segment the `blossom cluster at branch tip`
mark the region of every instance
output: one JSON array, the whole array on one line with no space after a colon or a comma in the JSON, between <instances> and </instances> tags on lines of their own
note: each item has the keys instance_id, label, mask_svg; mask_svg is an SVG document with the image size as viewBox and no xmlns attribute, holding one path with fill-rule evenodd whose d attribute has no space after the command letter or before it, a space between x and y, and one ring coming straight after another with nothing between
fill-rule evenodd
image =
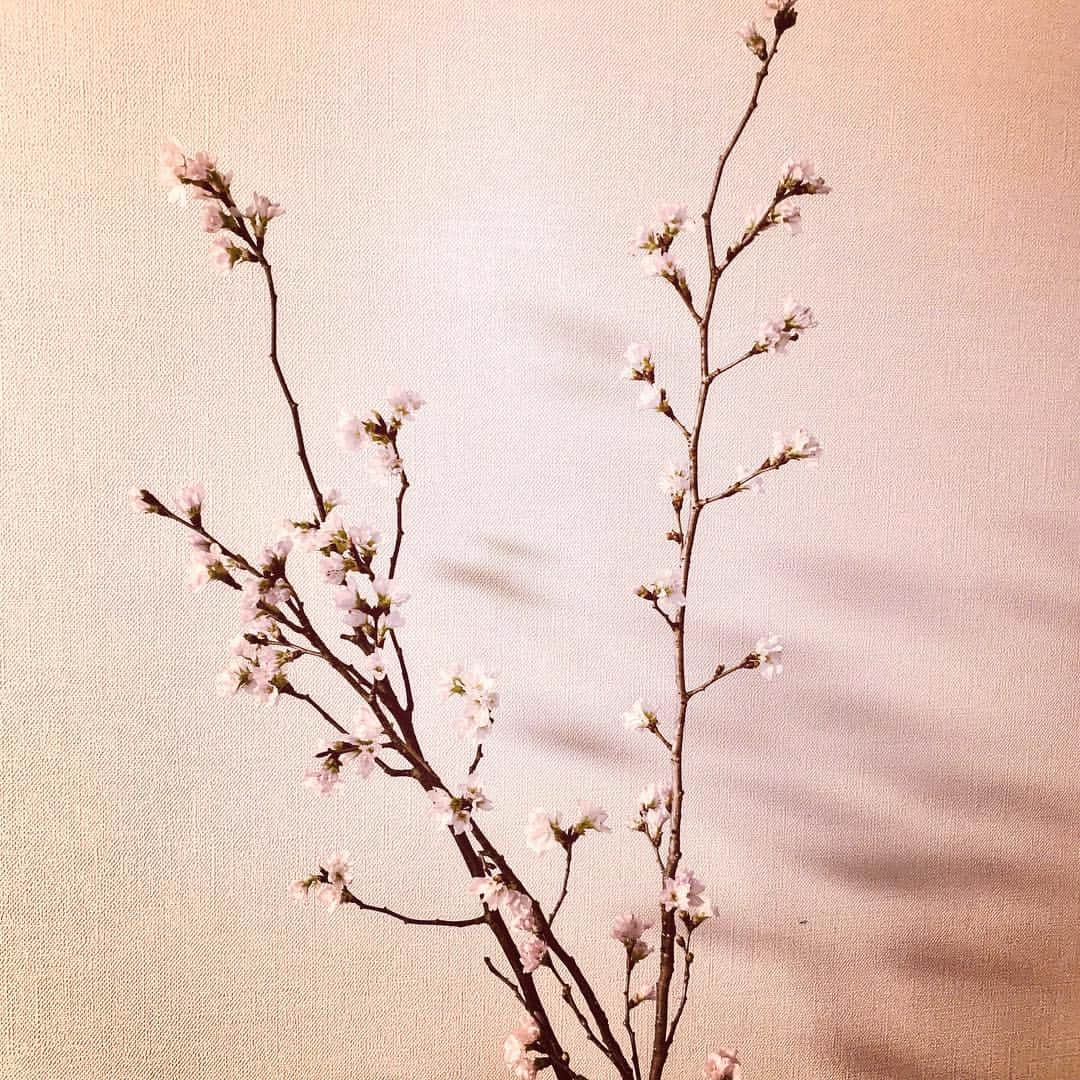
<instances>
[{"instance_id":1,"label":"blossom cluster at branch tip","mask_svg":"<svg viewBox=\"0 0 1080 1080\"><path fill-rule=\"evenodd\" d=\"M329 911L335 910L344 901L346 888L353 881L353 870L348 851L343 850L332 854L321 861L320 873L291 882L288 892L293 901L301 902L313 893L317 902Z\"/></svg>"},{"instance_id":2,"label":"blossom cluster at branch tip","mask_svg":"<svg viewBox=\"0 0 1080 1080\"><path fill-rule=\"evenodd\" d=\"M670 818L672 803L672 789L669 783L651 783L641 791L638 797L637 817L630 824L631 830L643 832L655 846L659 843L663 828Z\"/></svg>"},{"instance_id":3,"label":"blossom cluster at branch tip","mask_svg":"<svg viewBox=\"0 0 1080 1080\"><path fill-rule=\"evenodd\" d=\"M624 728L629 731L638 731L642 730L655 731L658 723L657 712L639 698L623 715Z\"/></svg>"},{"instance_id":4,"label":"blossom cluster at branch tip","mask_svg":"<svg viewBox=\"0 0 1080 1080\"><path fill-rule=\"evenodd\" d=\"M678 203L661 203L656 207L653 222L639 227L635 245L640 252L666 254L674 239L682 232L692 230L694 226L690 220L687 205Z\"/></svg>"},{"instance_id":5,"label":"blossom cluster at branch tip","mask_svg":"<svg viewBox=\"0 0 1080 1080\"><path fill-rule=\"evenodd\" d=\"M494 711L498 708L500 699L496 679L498 674L483 667L474 667L467 671L459 664L452 664L440 672L438 686L439 694L444 701L459 696L463 701L463 712L453 725L459 738L479 744L491 730L494 720Z\"/></svg>"},{"instance_id":6,"label":"blossom cluster at branch tip","mask_svg":"<svg viewBox=\"0 0 1080 1080\"><path fill-rule=\"evenodd\" d=\"M455 835L463 834L471 822L474 811L490 810L494 806L487 796L479 778L472 774L466 781L459 785L454 794L440 788L429 792L432 816L437 823L450 828Z\"/></svg>"},{"instance_id":7,"label":"blossom cluster at branch tip","mask_svg":"<svg viewBox=\"0 0 1080 1080\"><path fill-rule=\"evenodd\" d=\"M620 375L623 379L629 381L642 381L653 384L655 373L652 361L651 346L639 343L631 343L624 352L625 365Z\"/></svg>"},{"instance_id":8,"label":"blossom cluster at branch tip","mask_svg":"<svg viewBox=\"0 0 1080 1080\"><path fill-rule=\"evenodd\" d=\"M784 646L780 638L775 634L759 639L756 644L754 652L749 655L744 662L744 666L758 669L763 679L770 681L777 675L781 674L783 670L781 659L784 650Z\"/></svg>"},{"instance_id":9,"label":"blossom cluster at branch tip","mask_svg":"<svg viewBox=\"0 0 1080 1080\"><path fill-rule=\"evenodd\" d=\"M635 247L640 257L640 269L645 276L658 277L670 282L682 293L686 294L686 280L684 268L674 259L669 250L673 241L680 233L691 230L694 226L689 217L687 208L684 204L664 203L656 207L654 222L640 227L635 242Z\"/></svg>"},{"instance_id":10,"label":"blossom cluster at branch tip","mask_svg":"<svg viewBox=\"0 0 1080 1080\"><path fill-rule=\"evenodd\" d=\"M772 352L778 355L783 354L791 342L798 340L801 332L818 326L810 307L787 298L781 317L761 323L753 349L754 353Z\"/></svg>"},{"instance_id":11,"label":"blossom cluster at branch tip","mask_svg":"<svg viewBox=\"0 0 1080 1080\"><path fill-rule=\"evenodd\" d=\"M704 892L704 884L688 867L680 866L673 877L665 878L664 884L659 900L666 910L679 912L690 925L696 925L713 914L711 902Z\"/></svg>"},{"instance_id":12,"label":"blossom cluster at branch tip","mask_svg":"<svg viewBox=\"0 0 1080 1080\"><path fill-rule=\"evenodd\" d=\"M339 609L346 624L353 628L352 638L359 643L366 643L368 653L372 647L381 648L389 632L405 626L405 619L400 609L410 596L393 581L383 576L368 577L350 570L344 574L345 582L334 590L333 603Z\"/></svg>"},{"instance_id":13,"label":"blossom cluster at branch tip","mask_svg":"<svg viewBox=\"0 0 1080 1080\"><path fill-rule=\"evenodd\" d=\"M793 460L805 460L814 465L823 453L823 447L819 440L805 429L800 427L790 434L779 432L774 433L772 449L769 460L769 464L776 467Z\"/></svg>"},{"instance_id":14,"label":"blossom cluster at branch tip","mask_svg":"<svg viewBox=\"0 0 1080 1080\"><path fill-rule=\"evenodd\" d=\"M242 691L267 704L274 704L281 692L290 689L286 667L300 655L282 640L274 619L267 611L253 610L245 603L246 618L244 628L229 644L229 659L225 668L217 676L217 690L223 696L233 696ZM251 590L250 582L258 583L261 579L249 578L242 588ZM273 592L262 595L275 596Z\"/></svg>"},{"instance_id":15,"label":"blossom cluster at branch tip","mask_svg":"<svg viewBox=\"0 0 1080 1080\"><path fill-rule=\"evenodd\" d=\"M760 234L778 225L782 226L789 235L798 235L802 229L802 215L800 205L785 203L766 207L758 206L747 215L743 236L747 238L754 234Z\"/></svg>"},{"instance_id":16,"label":"blossom cluster at branch tip","mask_svg":"<svg viewBox=\"0 0 1080 1080\"><path fill-rule=\"evenodd\" d=\"M426 401L411 390L395 389L389 393L387 400L389 407L386 415L374 410L364 415L345 409L340 409L336 432L339 445L345 452L354 452L366 445L373 447L374 453L371 464L374 475L383 480L402 474L402 461L398 452L397 437L403 423L413 418Z\"/></svg>"},{"instance_id":17,"label":"blossom cluster at branch tip","mask_svg":"<svg viewBox=\"0 0 1080 1080\"><path fill-rule=\"evenodd\" d=\"M813 163L805 159L789 159L784 165L775 196L777 200L803 195L830 194L831 188L817 172Z\"/></svg>"},{"instance_id":18,"label":"blossom cluster at branch tip","mask_svg":"<svg viewBox=\"0 0 1080 1080\"><path fill-rule=\"evenodd\" d=\"M346 585L348 574L357 573L369 577L373 576L372 563L378 552L382 539L381 533L371 525L364 523L346 525L336 509L342 503L324 495L324 504L328 514L322 523L310 521L290 521L287 526L300 548L319 553L318 567L323 580L330 584L339 586Z\"/></svg>"},{"instance_id":19,"label":"blossom cluster at branch tip","mask_svg":"<svg viewBox=\"0 0 1080 1080\"><path fill-rule=\"evenodd\" d=\"M736 1051L725 1048L721 1048L718 1052L709 1054L702 1075L703 1080L742 1080L743 1075L740 1061Z\"/></svg>"},{"instance_id":20,"label":"blossom cluster at branch tip","mask_svg":"<svg viewBox=\"0 0 1080 1080\"><path fill-rule=\"evenodd\" d=\"M346 735L339 736L325 743L316 756L318 764L304 771L303 784L323 796L336 792L343 780L342 769L347 764L351 764L358 775L363 779L367 779L375 769L377 752L387 741L382 725L367 702L361 702Z\"/></svg>"},{"instance_id":21,"label":"blossom cluster at branch tip","mask_svg":"<svg viewBox=\"0 0 1080 1080\"><path fill-rule=\"evenodd\" d=\"M665 570L656 575L653 580L637 588L637 595L652 602L669 618L674 618L685 605L685 596L678 573L673 570Z\"/></svg>"},{"instance_id":22,"label":"blossom cluster at branch tip","mask_svg":"<svg viewBox=\"0 0 1080 1080\"><path fill-rule=\"evenodd\" d=\"M159 147L159 176L168 189L170 201L181 201L187 192L200 202L200 227L207 233L214 234L211 244L211 254L214 262L224 270L230 270L240 262L258 262L262 260L262 246L270 221L284 213L282 206L273 202L266 196L255 192L246 210L241 212L233 199L231 191L232 173L219 170L214 158L204 151L188 154L176 141L168 140Z\"/></svg>"},{"instance_id":23,"label":"blossom cluster at branch tip","mask_svg":"<svg viewBox=\"0 0 1080 1080\"><path fill-rule=\"evenodd\" d=\"M538 1024L530 1014L524 1014L517 1025L507 1036L503 1046L504 1061L511 1075L516 1080L534 1080L538 1072L537 1066L533 1058L529 1055L528 1049L539 1040L540 1032Z\"/></svg>"},{"instance_id":24,"label":"blossom cluster at branch tip","mask_svg":"<svg viewBox=\"0 0 1080 1080\"><path fill-rule=\"evenodd\" d=\"M557 845L567 850L587 832L592 831L607 833L611 831L606 822L609 814L601 808L584 800L579 800L577 814L571 823L564 823L560 813L553 814L542 808L535 808L529 814L527 832L527 844L532 851L542 855Z\"/></svg>"},{"instance_id":25,"label":"blossom cluster at branch tip","mask_svg":"<svg viewBox=\"0 0 1080 1080\"><path fill-rule=\"evenodd\" d=\"M652 945L643 940L644 933L653 926L653 922L641 918L630 911L616 918L611 930L611 937L624 945L627 953L628 962L631 968L651 954L653 950Z\"/></svg>"}]
</instances>

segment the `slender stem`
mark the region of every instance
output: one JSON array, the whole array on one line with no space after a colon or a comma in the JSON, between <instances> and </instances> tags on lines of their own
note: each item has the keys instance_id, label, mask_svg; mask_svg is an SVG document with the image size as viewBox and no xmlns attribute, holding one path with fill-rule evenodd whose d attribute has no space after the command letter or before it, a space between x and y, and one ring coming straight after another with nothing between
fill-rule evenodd
<instances>
[{"instance_id":1,"label":"slender stem","mask_svg":"<svg viewBox=\"0 0 1080 1080\"><path fill-rule=\"evenodd\" d=\"M784 31L779 28L756 74L749 103L728 142L719 156L703 218L709 269L709 287L700 315L691 307L699 333L699 388L696 415L687 438L688 445L690 510L681 542L681 583L684 599L687 595L698 522L706 501L701 499L699 483L699 447L709 393L714 380L709 361L709 331L718 282L723 271L734 256L730 251L723 268L716 261L711 218L726 165L757 107L759 94ZM684 804L683 747L688 709L692 694L687 688L686 667L686 606L669 623L673 631L675 660L675 684L678 700L677 719L670 752L672 800L667 855L663 862L662 877L669 878L675 875L682 857L681 832ZM676 911L661 907L661 939L649 1080L661 1080L669 1053L669 998L674 969L676 937Z\"/></svg>"},{"instance_id":2,"label":"slender stem","mask_svg":"<svg viewBox=\"0 0 1080 1080\"><path fill-rule=\"evenodd\" d=\"M290 410L298 455L314 499L318 519L322 522L326 518L325 502L316 480L307 454L299 412L299 405L291 393L279 360L278 351L278 296L275 286L271 265L260 252L260 259L267 285L270 303L270 359L280 387Z\"/></svg>"},{"instance_id":3,"label":"slender stem","mask_svg":"<svg viewBox=\"0 0 1080 1080\"><path fill-rule=\"evenodd\" d=\"M396 517L395 542L389 564L388 578L394 579L397 565L405 533L403 521L403 509L405 496L410 484L407 476L402 466L400 473L400 482L396 500Z\"/></svg>"},{"instance_id":4,"label":"slender stem","mask_svg":"<svg viewBox=\"0 0 1080 1080\"><path fill-rule=\"evenodd\" d=\"M359 899L348 889L343 887L343 902L357 907L361 910L383 914L409 925L424 926L455 927L459 928L483 925L487 922L487 917L481 916L459 920L436 918L417 918L405 915L386 907L369 904Z\"/></svg>"},{"instance_id":5,"label":"slender stem","mask_svg":"<svg viewBox=\"0 0 1080 1080\"><path fill-rule=\"evenodd\" d=\"M567 896L572 860L572 844L567 844L565 851L566 857L564 871L560 893L556 902L548 919L549 925L553 923L561 908Z\"/></svg>"},{"instance_id":6,"label":"slender stem","mask_svg":"<svg viewBox=\"0 0 1080 1080\"><path fill-rule=\"evenodd\" d=\"M561 987L563 1000L571 1009L583 1030L588 1040L595 1046L610 1060L614 1061L612 1053L597 1036L593 1030L587 1018L581 1010L574 997L572 986L558 971L553 962L545 965L552 974Z\"/></svg>"},{"instance_id":7,"label":"slender stem","mask_svg":"<svg viewBox=\"0 0 1080 1080\"><path fill-rule=\"evenodd\" d=\"M689 948L690 936L691 932L688 928L686 941L683 946L684 958L683 976L680 1000L666 1039L667 1048L670 1049L687 1003L691 974L691 967L694 957Z\"/></svg>"},{"instance_id":8,"label":"slender stem","mask_svg":"<svg viewBox=\"0 0 1080 1080\"><path fill-rule=\"evenodd\" d=\"M517 999L522 1005L526 1004L524 999L516 984L508 977L499 970L489 956L484 956L483 961L488 970L501 982L508 987Z\"/></svg>"},{"instance_id":9,"label":"slender stem","mask_svg":"<svg viewBox=\"0 0 1080 1080\"><path fill-rule=\"evenodd\" d=\"M624 1001L624 1026L628 1034L631 1047L632 1062L635 1080L641 1080L641 1069L636 1034L631 1018L630 986L632 967L631 953L628 947L626 954L626 967L623 993Z\"/></svg>"},{"instance_id":10,"label":"slender stem","mask_svg":"<svg viewBox=\"0 0 1080 1080\"><path fill-rule=\"evenodd\" d=\"M287 696L299 701L303 701L309 705L330 725L341 734L348 734L348 730L342 725L308 693L302 693L287 685L281 692L283 696Z\"/></svg>"}]
</instances>

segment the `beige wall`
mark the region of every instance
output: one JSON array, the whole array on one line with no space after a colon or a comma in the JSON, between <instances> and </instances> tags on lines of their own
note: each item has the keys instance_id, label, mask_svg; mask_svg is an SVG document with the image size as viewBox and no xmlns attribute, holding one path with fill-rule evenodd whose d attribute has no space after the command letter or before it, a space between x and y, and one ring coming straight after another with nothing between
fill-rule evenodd
<instances>
[{"instance_id":1,"label":"beige wall","mask_svg":"<svg viewBox=\"0 0 1080 1080\"><path fill-rule=\"evenodd\" d=\"M617 714L639 693L665 701L666 644L631 589L663 556L655 466L676 449L615 379L626 340L652 338L677 401L693 376L692 334L670 294L635 274L627 237L660 197L700 204L714 154L744 95L752 65L729 31L748 11L735 2L345 3L4 2L0 350L3 361L3 727L5 850L4 1077L499 1077L498 1041L516 1011L480 966L474 938L423 932L405 937L372 918L291 908L283 886L331 844L361 854L366 897L423 912L466 910L462 874L427 821L405 842L394 821L421 808L380 781L320 804L296 780L320 733L306 714L220 702L211 681L236 618L230 597L183 594L181 539L124 505L136 480L166 491L201 476L219 529L249 548L304 499L280 404L264 366L263 301L253 275L222 281L208 265L192 214L164 203L153 158L163 133L215 149L236 171L239 190L266 189L289 207L273 241L285 301L283 353L305 407L316 462L376 514L382 498L332 446L336 405L364 406L400 378L431 403L408 437L416 478L406 563L424 725L446 763L455 760L430 675L443 660L471 656L502 668L506 705L486 768L498 807L493 830L518 851L526 808L591 794L621 819L657 761L623 734ZM808 422L829 445L822 470L781 474L765 499L723 506L702 537L697 662L737 655L765 629L790 639L789 668L771 689L753 677L726 682L697 719L691 860L709 880L721 911L699 950L699 994L672 1075L695 1076L707 1047L738 1041L753 1079L1067 1080L1080 1074L1076 646L1078 25L1071 5L1019 0L806 3L719 203L720 235L730 234L791 151L813 155L837 193L807 205L803 238L768 237L747 258L719 305L718 347L734 351L790 291L813 306L822 325L781 362L742 368L722 387L706 465L719 478L761 450L773 427ZM572 920L585 961L599 971L615 963L604 927L649 870L635 836L593 843Z\"/></svg>"}]
</instances>

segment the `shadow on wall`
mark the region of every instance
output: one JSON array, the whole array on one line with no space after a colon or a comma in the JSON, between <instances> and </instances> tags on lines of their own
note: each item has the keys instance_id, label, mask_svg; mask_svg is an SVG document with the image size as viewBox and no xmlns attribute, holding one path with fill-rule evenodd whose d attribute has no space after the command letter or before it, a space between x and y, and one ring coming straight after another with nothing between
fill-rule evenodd
<instances>
[{"instance_id":1,"label":"shadow on wall","mask_svg":"<svg viewBox=\"0 0 1080 1080\"><path fill-rule=\"evenodd\" d=\"M724 709L700 714L704 747L695 767L729 797L718 812L724 840L767 855L765 878L738 895L735 919L756 924L746 963L772 962L783 968L816 1010L816 1058L859 1080L985 1080L1009 1077L1054 1080L1080 1075L1080 1046L1069 1026L1080 1013L1080 795L1071 767L1077 752L1077 689L1059 672L1080 613L1067 591L1074 539L1059 521L1009 519L1006 539L1036 553L1061 586L1028 588L985 578L961 585L942 567L918 574L868 560L802 552L775 562L793 575L791 589L827 589L821 602L848 620L851 633L872 644L856 670L834 643L794 642L800 668L832 677L775 684L764 698L750 682L731 688ZM534 722L529 738L589 767L622 769L644 755L603 717ZM513 600L534 596L535 557L513 549L497 575L448 568L458 582ZM995 628L990 640L1016 642L1008 656L978 650L969 631L976 625ZM804 927L775 898L786 893L817 896ZM720 918L698 948L716 955L730 947ZM912 630L921 636L905 651L894 643ZM737 628L715 627L728 638L739 638Z\"/></svg>"},{"instance_id":2,"label":"shadow on wall","mask_svg":"<svg viewBox=\"0 0 1080 1080\"><path fill-rule=\"evenodd\" d=\"M874 642L861 689L840 678L818 682L829 690L778 685L703 766L744 800L724 827L751 839L751 850L769 850L796 888L810 882L854 916L831 934L827 908L819 941L813 918L803 934L781 919L763 928L766 947L801 978L818 1014L817 1051L849 1076L869 1080L949 1080L1008 1077L1065 1080L1080 1074L1076 1019L1080 1014L1080 796L1075 777L1078 703L1076 683L1060 676L1075 658L1076 602L1067 594L1076 538L1058 522L1010 520L1009 532L1037 555L1021 571L1045 584L1030 588L984 579L960 586L942 569L917 575L864 560L799 554L776 564L798 569L791 588L826 585L829 610L841 609L858 638ZM802 642L796 650L804 669L843 671L834 650ZM909 668L900 705L866 687L897 685L873 674L897 675L897 665ZM988 640L1014 644L981 653L975 627L993 628ZM892 647L906 626L927 637L902 651ZM766 921L778 911L765 895L754 913Z\"/></svg>"}]
</instances>

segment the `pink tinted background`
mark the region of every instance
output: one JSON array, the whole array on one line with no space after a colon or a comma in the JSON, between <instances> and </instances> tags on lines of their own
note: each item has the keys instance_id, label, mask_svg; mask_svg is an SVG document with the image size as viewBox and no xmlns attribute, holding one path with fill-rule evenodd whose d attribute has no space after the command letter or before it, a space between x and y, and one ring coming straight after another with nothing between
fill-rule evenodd
<instances>
[{"instance_id":1,"label":"pink tinted background","mask_svg":"<svg viewBox=\"0 0 1080 1080\"><path fill-rule=\"evenodd\" d=\"M193 215L166 205L155 179L154 149L165 133L215 150L237 173L238 190L266 189L289 208L273 242L284 300L284 348L321 472L378 518L384 499L332 445L337 405L371 405L394 381L417 387L430 404L407 438L416 464L406 578L425 729L444 762L457 761L432 676L447 659L481 659L502 669L506 705L486 769L498 809L492 829L519 852L527 808L595 797L620 821L660 762L622 732L619 714L639 694L666 704L668 645L632 590L666 558L656 469L677 447L616 379L626 341L651 340L676 402L693 377L692 328L668 291L637 277L627 239L660 198L701 204L716 151L744 100L753 66L730 31L749 11L734 3L218 3L3 4L5 184L0 188L5 552L2 682L5 846L5 1077L499 1077L499 1041L517 1012L481 967L472 939L289 907L283 886L330 846L347 845L364 863L366 898L422 912L465 911L464 879L433 828L403 843L395 820L422 808L380 781L320 804L297 781L320 732L300 711L219 702L211 683L237 619L230 598L181 592L181 539L127 512L124 492L136 481L166 492L202 477L220 531L250 548L304 501L280 400L264 368L263 299L253 275L222 281L208 266ZM821 471L781 473L765 498L721 507L705 532L694 610L701 670L772 630L789 640L788 670L773 688L752 677L725 683L698 718L690 856L721 909L698 950L698 992L672 1075L696 1076L705 1049L737 1041L752 1077L872 1080L1068 1080L1080 1073L1076 658L1078 25L1071 7L1045 2L855 4L806 2L719 201L718 234L733 235L791 152L813 156L837 193L807 204L803 237L768 236L748 255L721 300L717 347L734 351L793 292L822 322L785 360L741 368L722 384L706 464L718 481L763 452L773 428L808 423L829 447ZM591 846L568 922L590 970L615 969L610 916L652 892L638 838L619 832Z\"/></svg>"}]
</instances>

